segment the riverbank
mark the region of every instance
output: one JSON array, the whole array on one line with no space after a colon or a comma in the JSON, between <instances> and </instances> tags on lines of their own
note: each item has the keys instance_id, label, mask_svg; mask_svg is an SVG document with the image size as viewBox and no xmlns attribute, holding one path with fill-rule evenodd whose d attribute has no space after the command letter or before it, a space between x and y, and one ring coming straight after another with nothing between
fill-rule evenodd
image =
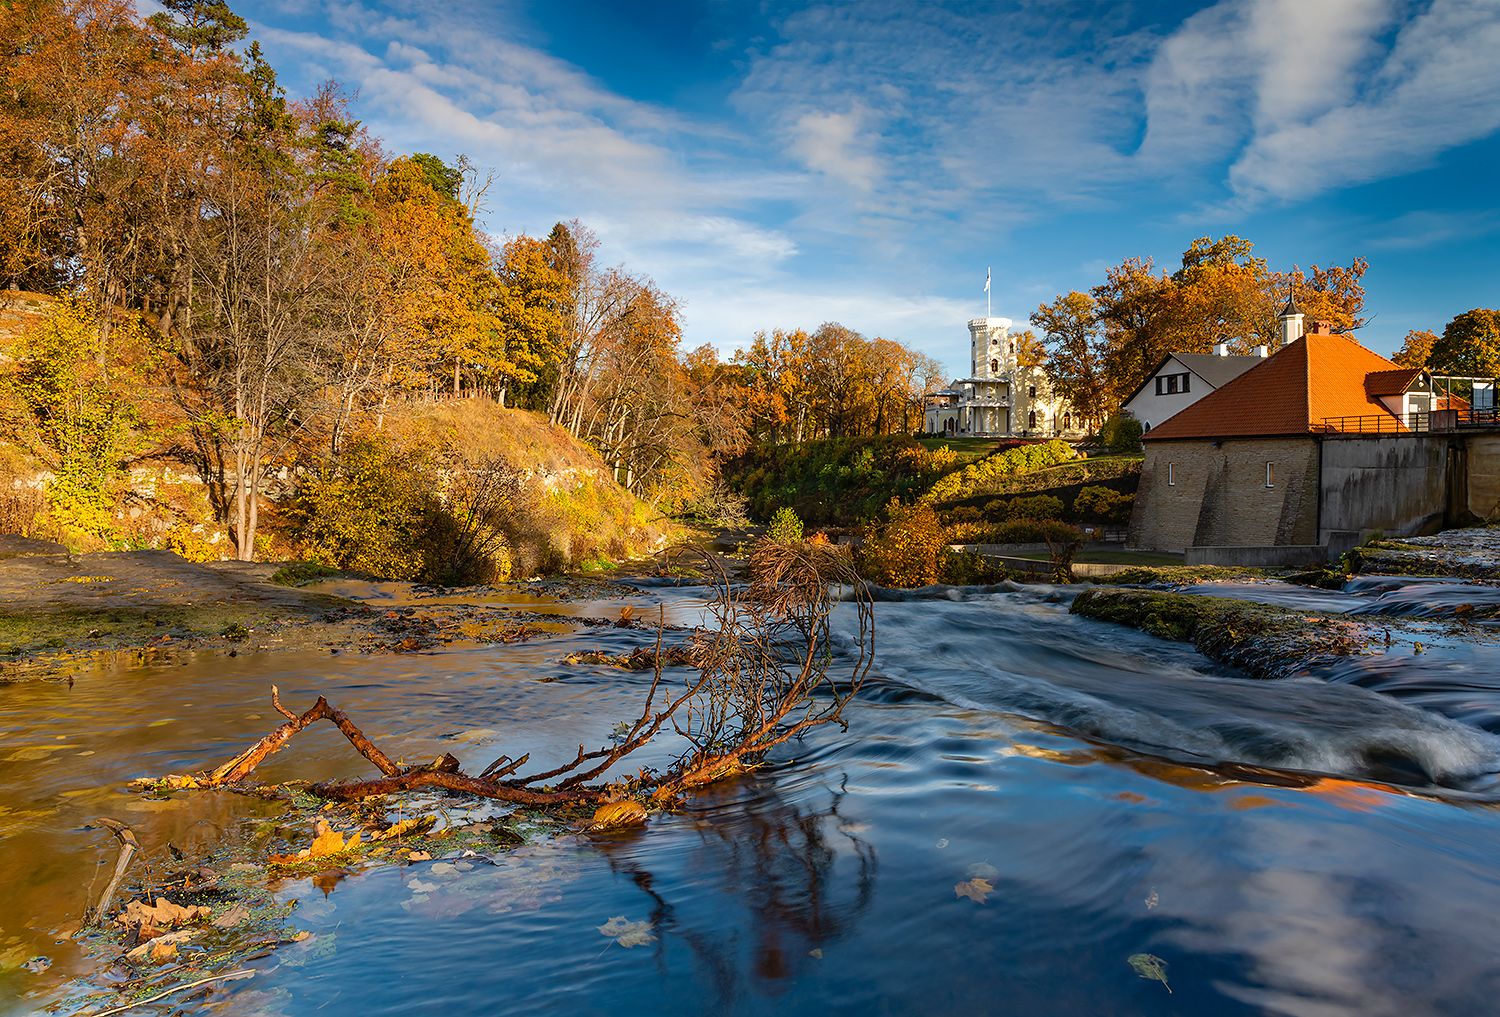
<instances>
[{"instance_id":1,"label":"riverbank","mask_svg":"<svg viewBox=\"0 0 1500 1017\"><path fill-rule=\"evenodd\" d=\"M535 582L449 591L415 584L377 583L333 572L290 569L275 563L191 562L165 550L71 554L57 544L0 536L0 682L67 678L93 666L101 655L126 655L142 661L200 651L231 656L269 651L372 654L414 652L457 643L506 643L528 638L561 622L555 603L627 598L638 592L603 575L555 578ZM290 580L315 579L308 587L283 585Z\"/></svg>"}]
</instances>

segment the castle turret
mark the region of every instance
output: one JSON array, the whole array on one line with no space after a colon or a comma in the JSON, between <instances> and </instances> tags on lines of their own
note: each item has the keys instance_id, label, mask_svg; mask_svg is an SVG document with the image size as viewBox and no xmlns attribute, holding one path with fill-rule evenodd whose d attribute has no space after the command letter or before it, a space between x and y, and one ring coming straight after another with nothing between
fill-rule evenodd
<instances>
[{"instance_id":1,"label":"castle turret","mask_svg":"<svg viewBox=\"0 0 1500 1017\"><path fill-rule=\"evenodd\" d=\"M1009 319L1001 317L987 317L970 320L967 324L971 334L972 378L988 380L999 379L1014 367L1014 350L1007 333L1013 322Z\"/></svg>"}]
</instances>

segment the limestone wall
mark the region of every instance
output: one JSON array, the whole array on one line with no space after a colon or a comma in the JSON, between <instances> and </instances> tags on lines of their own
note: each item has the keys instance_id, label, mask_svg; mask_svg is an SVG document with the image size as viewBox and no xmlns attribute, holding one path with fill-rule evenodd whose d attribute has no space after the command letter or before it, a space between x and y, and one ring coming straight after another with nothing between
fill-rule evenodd
<instances>
[{"instance_id":1,"label":"limestone wall","mask_svg":"<svg viewBox=\"0 0 1500 1017\"><path fill-rule=\"evenodd\" d=\"M1129 545L1143 549L1181 551L1194 546L1244 546L1314 544L1318 535L1318 444L1310 438L1225 439L1217 443L1206 441L1146 442L1146 457L1131 523Z\"/></svg>"}]
</instances>

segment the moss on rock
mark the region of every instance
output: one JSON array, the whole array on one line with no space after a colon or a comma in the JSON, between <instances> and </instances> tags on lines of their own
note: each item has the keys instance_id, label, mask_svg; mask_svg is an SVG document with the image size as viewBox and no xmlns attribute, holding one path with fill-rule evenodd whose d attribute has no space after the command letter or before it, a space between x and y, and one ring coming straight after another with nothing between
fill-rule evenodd
<instances>
[{"instance_id":1,"label":"moss on rock","mask_svg":"<svg viewBox=\"0 0 1500 1017\"><path fill-rule=\"evenodd\" d=\"M1313 615L1280 607L1232 599L1153 590L1096 588L1083 591L1073 602L1072 613L1097 620L1127 625L1157 637L1190 643L1208 658L1241 670L1255 678L1282 678L1322 658L1355 655L1366 652L1375 639L1371 626L1328 615Z\"/></svg>"}]
</instances>

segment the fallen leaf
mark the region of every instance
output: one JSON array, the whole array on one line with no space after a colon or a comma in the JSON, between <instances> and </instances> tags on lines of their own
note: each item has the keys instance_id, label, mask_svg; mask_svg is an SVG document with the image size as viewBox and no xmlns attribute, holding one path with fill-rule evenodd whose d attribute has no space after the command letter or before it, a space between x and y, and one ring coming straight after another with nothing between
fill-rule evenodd
<instances>
[{"instance_id":1,"label":"fallen leaf","mask_svg":"<svg viewBox=\"0 0 1500 1017\"><path fill-rule=\"evenodd\" d=\"M361 838L358 833L346 839L345 835L331 828L326 822L318 820L314 840L309 848L299 852L297 858L314 858L337 854L355 849L360 845Z\"/></svg>"},{"instance_id":2,"label":"fallen leaf","mask_svg":"<svg viewBox=\"0 0 1500 1017\"><path fill-rule=\"evenodd\" d=\"M946 838L941 838L936 843L936 847L939 849L946 849L949 845L950 841Z\"/></svg>"},{"instance_id":3,"label":"fallen leaf","mask_svg":"<svg viewBox=\"0 0 1500 1017\"><path fill-rule=\"evenodd\" d=\"M1126 960L1130 967L1143 979L1160 981L1170 994L1171 990L1167 980L1166 971L1166 963L1160 958L1151 954L1142 953L1132 955Z\"/></svg>"},{"instance_id":4,"label":"fallen leaf","mask_svg":"<svg viewBox=\"0 0 1500 1017\"><path fill-rule=\"evenodd\" d=\"M153 939L129 951L125 956L130 960L139 962L148 960L153 963L159 963L176 958L179 945L189 940L196 934L194 930L179 930Z\"/></svg>"},{"instance_id":5,"label":"fallen leaf","mask_svg":"<svg viewBox=\"0 0 1500 1017\"><path fill-rule=\"evenodd\" d=\"M1149 893L1145 900L1145 905L1147 909L1153 909L1159 904L1159 896L1157 890L1153 888Z\"/></svg>"},{"instance_id":6,"label":"fallen leaf","mask_svg":"<svg viewBox=\"0 0 1500 1017\"><path fill-rule=\"evenodd\" d=\"M40 973L49 969L52 965L51 959L45 956L36 956L25 962L20 966L25 970L32 973Z\"/></svg>"},{"instance_id":7,"label":"fallen leaf","mask_svg":"<svg viewBox=\"0 0 1500 1017\"><path fill-rule=\"evenodd\" d=\"M249 922L252 916L250 910L242 905L236 904L214 919L211 924L216 928L223 929L231 928Z\"/></svg>"},{"instance_id":8,"label":"fallen leaf","mask_svg":"<svg viewBox=\"0 0 1500 1017\"><path fill-rule=\"evenodd\" d=\"M176 927L195 922L210 915L212 910L206 906L197 905L181 906L159 896L154 906L139 900L131 900L114 920L115 924L127 930L134 931L146 927L164 929Z\"/></svg>"},{"instance_id":9,"label":"fallen leaf","mask_svg":"<svg viewBox=\"0 0 1500 1017\"><path fill-rule=\"evenodd\" d=\"M979 904L985 904L989 895L994 890L993 886L988 879L977 877L970 880L956 884L954 889L957 898L968 898Z\"/></svg>"},{"instance_id":10,"label":"fallen leaf","mask_svg":"<svg viewBox=\"0 0 1500 1017\"><path fill-rule=\"evenodd\" d=\"M373 836L371 840L382 841L418 835L432 829L436 822L436 816L421 816L399 821Z\"/></svg>"},{"instance_id":11,"label":"fallen leaf","mask_svg":"<svg viewBox=\"0 0 1500 1017\"><path fill-rule=\"evenodd\" d=\"M628 948L647 944L655 940L652 924L648 921L631 922L623 916L616 916L609 919L605 924L598 927L598 931L603 935L614 940L623 947Z\"/></svg>"},{"instance_id":12,"label":"fallen leaf","mask_svg":"<svg viewBox=\"0 0 1500 1017\"><path fill-rule=\"evenodd\" d=\"M415 851L409 851L406 857L411 862L419 862L431 860L432 856L430 852L413 850Z\"/></svg>"},{"instance_id":13,"label":"fallen leaf","mask_svg":"<svg viewBox=\"0 0 1500 1017\"><path fill-rule=\"evenodd\" d=\"M616 802L605 803L596 809L589 827L590 830L601 830L644 823L647 817L646 809L639 803L633 800L625 800Z\"/></svg>"},{"instance_id":14,"label":"fallen leaf","mask_svg":"<svg viewBox=\"0 0 1500 1017\"><path fill-rule=\"evenodd\" d=\"M810 956L816 959L822 959L824 955L822 948L815 948L809 951L809 956Z\"/></svg>"}]
</instances>

